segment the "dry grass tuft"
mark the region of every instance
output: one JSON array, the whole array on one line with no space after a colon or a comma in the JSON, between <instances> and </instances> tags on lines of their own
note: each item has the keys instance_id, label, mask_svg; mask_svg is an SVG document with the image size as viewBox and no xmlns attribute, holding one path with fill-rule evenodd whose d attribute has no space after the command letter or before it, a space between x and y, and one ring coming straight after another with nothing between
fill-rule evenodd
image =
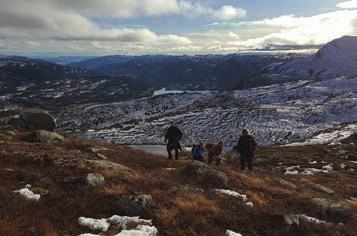
<instances>
[{"instance_id":1,"label":"dry grass tuft","mask_svg":"<svg viewBox=\"0 0 357 236\"><path fill-rule=\"evenodd\" d=\"M254 192L248 191L247 193L248 199L254 203L254 204L259 206L262 207L267 205L268 204L266 199L258 194Z\"/></svg>"},{"instance_id":2,"label":"dry grass tuft","mask_svg":"<svg viewBox=\"0 0 357 236\"><path fill-rule=\"evenodd\" d=\"M214 215L218 215L220 213L220 209L216 202L206 198L203 194L195 192L186 192L185 191L184 196L180 196L175 199L174 203L179 210L184 212L188 214L203 213Z\"/></svg>"},{"instance_id":3,"label":"dry grass tuft","mask_svg":"<svg viewBox=\"0 0 357 236\"><path fill-rule=\"evenodd\" d=\"M12 223L8 221L5 219L0 219L0 235L5 235L3 236L12 235L21 235L21 232L17 224L16 223Z\"/></svg>"},{"instance_id":4,"label":"dry grass tuft","mask_svg":"<svg viewBox=\"0 0 357 236\"><path fill-rule=\"evenodd\" d=\"M45 236L57 236L59 235L54 227L51 223L47 222L45 222L42 226L43 231L44 235Z\"/></svg>"},{"instance_id":5,"label":"dry grass tuft","mask_svg":"<svg viewBox=\"0 0 357 236\"><path fill-rule=\"evenodd\" d=\"M103 189L103 194L109 196L116 196L123 195L127 193L127 191L125 187L120 185L114 185L116 186L106 187Z\"/></svg>"}]
</instances>

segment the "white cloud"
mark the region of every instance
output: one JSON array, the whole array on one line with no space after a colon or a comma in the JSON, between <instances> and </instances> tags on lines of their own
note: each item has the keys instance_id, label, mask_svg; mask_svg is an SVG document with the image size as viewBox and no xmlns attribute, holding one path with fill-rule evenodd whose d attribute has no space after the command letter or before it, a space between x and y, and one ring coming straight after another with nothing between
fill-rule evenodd
<instances>
[{"instance_id":1,"label":"white cloud","mask_svg":"<svg viewBox=\"0 0 357 236\"><path fill-rule=\"evenodd\" d=\"M0 40L0 49L6 49L6 45L2 42Z\"/></svg>"},{"instance_id":2,"label":"white cloud","mask_svg":"<svg viewBox=\"0 0 357 236\"><path fill-rule=\"evenodd\" d=\"M30 48L36 48L41 46L41 44L39 42L35 41L25 41L25 45Z\"/></svg>"},{"instance_id":3,"label":"white cloud","mask_svg":"<svg viewBox=\"0 0 357 236\"><path fill-rule=\"evenodd\" d=\"M225 5L218 9L213 9L202 4L201 1L185 0L110 0L101 0L99 4L97 0L54 0L62 4L69 9L75 10L83 14L93 16L101 17L124 18L130 18L144 16L180 15L187 16L204 16L213 17L222 20L229 20L237 18L245 17L246 11L243 9L236 7Z\"/></svg>"},{"instance_id":4,"label":"white cloud","mask_svg":"<svg viewBox=\"0 0 357 236\"><path fill-rule=\"evenodd\" d=\"M252 22L251 25L260 25L264 27L276 27L276 32L260 37L248 40L244 43L247 45L255 46L267 44L292 44L299 45L322 44L344 35L352 35L357 34L357 32L353 24L357 19L357 10L343 10L339 11L331 12L308 17L297 17L290 15L269 19L265 19L261 21Z\"/></svg>"},{"instance_id":5,"label":"white cloud","mask_svg":"<svg viewBox=\"0 0 357 236\"><path fill-rule=\"evenodd\" d=\"M356 9L357 7L357 0L352 0L348 1L345 1L337 4L337 7L345 9Z\"/></svg>"},{"instance_id":6,"label":"white cloud","mask_svg":"<svg viewBox=\"0 0 357 236\"><path fill-rule=\"evenodd\" d=\"M146 28L105 28L98 25L76 11L68 10L64 11L55 1L50 1L36 0L23 2L19 0L12 0L11 3L0 2L0 35L7 38L20 39L24 39L27 46L36 46L32 41L50 39L61 41L107 41L130 42L138 42L150 44L157 44L163 41L175 45L180 44L184 45L190 43L189 39L180 36L170 35L159 35Z\"/></svg>"},{"instance_id":7,"label":"white cloud","mask_svg":"<svg viewBox=\"0 0 357 236\"><path fill-rule=\"evenodd\" d=\"M234 7L230 5L223 5L219 10L214 13L214 15L217 19L225 21L230 20L237 18L241 18L246 16L247 12L243 9Z\"/></svg>"}]
</instances>

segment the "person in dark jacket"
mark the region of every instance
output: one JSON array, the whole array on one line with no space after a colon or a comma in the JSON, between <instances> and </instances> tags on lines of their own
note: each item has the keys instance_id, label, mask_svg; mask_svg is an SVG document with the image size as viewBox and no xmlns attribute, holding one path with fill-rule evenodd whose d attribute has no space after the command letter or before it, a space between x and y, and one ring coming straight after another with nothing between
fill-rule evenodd
<instances>
[{"instance_id":1,"label":"person in dark jacket","mask_svg":"<svg viewBox=\"0 0 357 236\"><path fill-rule=\"evenodd\" d=\"M214 144L209 147L208 158L208 164L211 164L214 159L217 165L219 165L221 161L221 160L220 156L222 152L223 142L219 142L218 144Z\"/></svg>"},{"instance_id":2,"label":"person in dark jacket","mask_svg":"<svg viewBox=\"0 0 357 236\"><path fill-rule=\"evenodd\" d=\"M168 159L172 159L172 151L175 150L175 159L178 160L179 156L179 151L181 148L180 141L182 137L182 133L176 126L175 122L171 122L170 126L167 131L165 137L165 142L167 142L167 145Z\"/></svg>"},{"instance_id":3,"label":"person in dark jacket","mask_svg":"<svg viewBox=\"0 0 357 236\"><path fill-rule=\"evenodd\" d=\"M244 171L247 163L249 170L253 170L253 157L254 159L257 144L253 136L249 134L249 133L248 129L242 129L241 135L237 144L234 149L238 151L240 154L240 158L241 170Z\"/></svg>"},{"instance_id":4,"label":"person in dark jacket","mask_svg":"<svg viewBox=\"0 0 357 236\"><path fill-rule=\"evenodd\" d=\"M201 142L199 145L193 145L191 152L192 156L193 156L193 160L202 161L203 161L204 157L203 159L203 154L204 150L203 145Z\"/></svg>"}]
</instances>

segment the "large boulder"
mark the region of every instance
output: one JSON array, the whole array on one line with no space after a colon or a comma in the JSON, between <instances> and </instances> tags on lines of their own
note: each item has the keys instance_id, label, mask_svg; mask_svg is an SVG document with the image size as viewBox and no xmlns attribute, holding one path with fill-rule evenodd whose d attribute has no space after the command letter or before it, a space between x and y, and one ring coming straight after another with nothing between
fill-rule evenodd
<instances>
[{"instance_id":1,"label":"large boulder","mask_svg":"<svg viewBox=\"0 0 357 236\"><path fill-rule=\"evenodd\" d=\"M56 128L56 124L54 119L47 111L40 109L25 109L20 112L20 116L21 120L23 120L25 124L27 129L32 131L39 130L43 130L52 131Z\"/></svg>"},{"instance_id":2,"label":"large boulder","mask_svg":"<svg viewBox=\"0 0 357 236\"><path fill-rule=\"evenodd\" d=\"M94 187L104 185L105 183L105 179L103 175L96 173L90 173L86 176L86 180L87 184Z\"/></svg>"},{"instance_id":3,"label":"large boulder","mask_svg":"<svg viewBox=\"0 0 357 236\"><path fill-rule=\"evenodd\" d=\"M315 205L321 209L323 214L329 215L340 219L341 220L345 218L349 218L351 215L351 206L345 202L341 201L334 201L329 199L323 198L314 198L310 201Z\"/></svg>"},{"instance_id":4,"label":"large boulder","mask_svg":"<svg viewBox=\"0 0 357 236\"><path fill-rule=\"evenodd\" d=\"M113 174L117 175L117 177L125 179L134 175L135 175L135 172L131 169L121 164L106 160L85 160L86 164L87 164L92 168L96 169L102 172L109 172Z\"/></svg>"},{"instance_id":5,"label":"large boulder","mask_svg":"<svg viewBox=\"0 0 357 236\"><path fill-rule=\"evenodd\" d=\"M114 204L117 209L121 209L125 215L144 215L152 210L155 206L155 202L152 197L151 195L137 195L139 196L131 195L127 195L123 196L117 197L117 201Z\"/></svg>"},{"instance_id":6,"label":"large boulder","mask_svg":"<svg viewBox=\"0 0 357 236\"><path fill-rule=\"evenodd\" d=\"M310 183L305 186L311 189L326 193L330 194L334 194L335 193L333 189L330 188L319 184L314 183Z\"/></svg>"},{"instance_id":7,"label":"large boulder","mask_svg":"<svg viewBox=\"0 0 357 236\"><path fill-rule=\"evenodd\" d=\"M186 166L182 169L181 173L185 176L189 177L200 182L206 186L204 187L219 188L226 187L228 184L228 178L224 172L216 170L210 167L204 163L197 161L192 161Z\"/></svg>"},{"instance_id":8,"label":"large boulder","mask_svg":"<svg viewBox=\"0 0 357 236\"><path fill-rule=\"evenodd\" d=\"M39 131L35 131L34 136L34 141L50 143L53 142L62 142L64 141L64 137L61 135L57 133L44 130L37 130Z\"/></svg>"}]
</instances>

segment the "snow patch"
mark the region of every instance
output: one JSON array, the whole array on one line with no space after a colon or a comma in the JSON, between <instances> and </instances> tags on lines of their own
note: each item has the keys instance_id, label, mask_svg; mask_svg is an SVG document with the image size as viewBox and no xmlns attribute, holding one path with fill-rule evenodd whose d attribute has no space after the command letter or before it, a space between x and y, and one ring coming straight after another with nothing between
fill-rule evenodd
<instances>
[{"instance_id":1,"label":"snow patch","mask_svg":"<svg viewBox=\"0 0 357 236\"><path fill-rule=\"evenodd\" d=\"M41 194L35 194L30 190L28 189L32 186L30 185L26 185L25 188L15 191L13 192L18 193L23 197L28 200L33 201L39 201L41 196L39 195Z\"/></svg>"},{"instance_id":2,"label":"snow patch","mask_svg":"<svg viewBox=\"0 0 357 236\"><path fill-rule=\"evenodd\" d=\"M111 224L119 225L122 229L126 229L127 225L134 223L137 224L147 224L151 225L152 224L152 220L139 219L141 218L139 217L135 217L121 216L115 215L111 217L107 220L107 221Z\"/></svg>"},{"instance_id":3,"label":"snow patch","mask_svg":"<svg viewBox=\"0 0 357 236\"><path fill-rule=\"evenodd\" d=\"M115 236L156 236L158 232L157 228L153 226L141 225L140 225L135 228L136 229L128 230L123 230L118 234Z\"/></svg>"},{"instance_id":4,"label":"snow patch","mask_svg":"<svg viewBox=\"0 0 357 236\"><path fill-rule=\"evenodd\" d=\"M240 198L245 202L249 201L248 200L247 196L239 193L235 191L222 189L215 189L215 191L223 194L235 197Z\"/></svg>"},{"instance_id":5,"label":"snow patch","mask_svg":"<svg viewBox=\"0 0 357 236\"><path fill-rule=\"evenodd\" d=\"M152 220L139 219L141 217L133 217L113 215L112 217L108 218L96 219L92 218L80 217L78 223L82 226L86 227L93 231L107 232L111 225L115 225L123 230L117 235L124 236L155 236L158 231L156 227L152 226ZM132 224L136 224L138 225L135 229L127 230L128 225ZM79 236L97 236L94 234L82 234Z\"/></svg>"},{"instance_id":6,"label":"snow patch","mask_svg":"<svg viewBox=\"0 0 357 236\"><path fill-rule=\"evenodd\" d=\"M317 173L328 173L332 171L333 169L332 164L327 165L322 167L324 169L310 168L302 168L298 165L299 166L293 166L285 168L284 176L285 175L299 175L297 174L306 175L313 175Z\"/></svg>"},{"instance_id":7,"label":"snow patch","mask_svg":"<svg viewBox=\"0 0 357 236\"><path fill-rule=\"evenodd\" d=\"M314 145L319 144L317 145L327 144L334 143L332 144L337 144L341 141L349 137L355 133L357 133L357 124L351 124L344 127L336 127L340 129L329 132L323 132L303 142L297 142L285 145L288 146L299 146L310 145Z\"/></svg>"},{"instance_id":8,"label":"snow patch","mask_svg":"<svg viewBox=\"0 0 357 236\"><path fill-rule=\"evenodd\" d=\"M84 217L80 217L78 222L79 224L80 225L89 228L90 230L97 231L99 230L103 232L106 232L110 226L110 223L107 222L107 219L104 218L100 219L88 218Z\"/></svg>"},{"instance_id":9,"label":"snow patch","mask_svg":"<svg viewBox=\"0 0 357 236\"><path fill-rule=\"evenodd\" d=\"M227 230L226 232L226 236L241 236L243 235L230 230Z\"/></svg>"}]
</instances>

